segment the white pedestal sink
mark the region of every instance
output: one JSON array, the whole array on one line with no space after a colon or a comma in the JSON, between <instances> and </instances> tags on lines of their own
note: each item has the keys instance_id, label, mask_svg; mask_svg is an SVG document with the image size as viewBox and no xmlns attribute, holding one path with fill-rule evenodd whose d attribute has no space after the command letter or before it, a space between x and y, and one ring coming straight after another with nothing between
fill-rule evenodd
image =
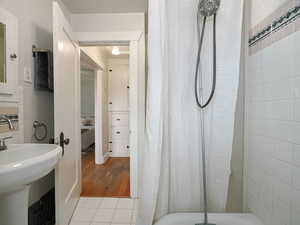
<instances>
[{"instance_id":1,"label":"white pedestal sink","mask_svg":"<svg viewBox=\"0 0 300 225\"><path fill-rule=\"evenodd\" d=\"M8 150L0 152L0 225L28 225L28 201L30 184L35 181L43 177L53 170L58 162L62 155L62 150L58 145L38 144L24 144L20 145L9 145Z\"/></svg>"}]
</instances>

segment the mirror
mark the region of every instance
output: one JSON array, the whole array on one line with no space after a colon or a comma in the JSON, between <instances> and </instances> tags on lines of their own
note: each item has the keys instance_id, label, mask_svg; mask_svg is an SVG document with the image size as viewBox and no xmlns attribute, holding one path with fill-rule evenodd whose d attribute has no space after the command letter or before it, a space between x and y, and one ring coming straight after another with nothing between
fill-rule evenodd
<instances>
[{"instance_id":1,"label":"mirror","mask_svg":"<svg viewBox=\"0 0 300 225\"><path fill-rule=\"evenodd\" d=\"M6 75L6 25L2 23L0 23L0 83L5 83L7 82Z\"/></svg>"}]
</instances>

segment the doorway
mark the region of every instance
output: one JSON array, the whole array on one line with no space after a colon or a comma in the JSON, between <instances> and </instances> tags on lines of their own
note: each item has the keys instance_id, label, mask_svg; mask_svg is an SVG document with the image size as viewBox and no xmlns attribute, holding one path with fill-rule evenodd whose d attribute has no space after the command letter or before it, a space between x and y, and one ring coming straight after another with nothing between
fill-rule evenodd
<instances>
[{"instance_id":1,"label":"doorway","mask_svg":"<svg viewBox=\"0 0 300 225\"><path fill-rule=\"evenodd\" d=\"M81 105L82 125L81 129L82 169L82 189L81 196L90 197L130 197L130 125L129 121L130 115L130 72L129 64L130 54L128 45L121 45L93 46L82 47L81 68Z\"/></svg>"},{"instance_id":2,"label":"doorway","mask_svg":"<svg viewBox=\"0 0 300 225\"><path fill-rule=\"evenodd\" d=\"M130 110L129 120L130 136L130 197L135 198L139 197L140 172L142 167L141 163L142 153L144 149L145 133L145 79L146 75L145 70L145 38L144 27L134 31L125 29L110 31L100 31L93 28L93 32L83 32L75 29L71 22L78 23L75 21L69 21L72 15L68 9L56 1L53 1L53 50L54 58L53 62L54 68L54 111L55 137L60 137L60 141L63 151L63 156L55 170L56 223L64 225L68 224L80 197L82 191L81 148L81 135L80 131L81 127L80 82L80 49L84 46L102 46L107 44L121 45L125 43L129 46L130 58L129 56L130 90L129 98ZM95 123L95 149L99 140L99 149L103 149L103 145L108 143L102 140L102 134L103 130L101 125L105 124L104 120L99 126ZM96 82L96 95L95 99L104 98L97 85L104 83L101 80L106 76L100 76L108 71L97 69ZM96 107L96 111L95 120L100 120L104 117L102 113L106 105L102 104L100 108ZM97 65L102 65L102 56L98 54L91 54L90 56ZM101 151L95 151L95 158L100 162L105 160L104 154L96 154Z\"/></svg>"}]
</instances>

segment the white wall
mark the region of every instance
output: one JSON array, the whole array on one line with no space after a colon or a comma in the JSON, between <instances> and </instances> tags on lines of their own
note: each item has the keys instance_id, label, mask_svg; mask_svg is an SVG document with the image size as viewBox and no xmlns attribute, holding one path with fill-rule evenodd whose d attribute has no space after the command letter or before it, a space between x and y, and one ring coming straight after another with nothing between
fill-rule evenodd
<instances>
[{"instance_id":1,"label":"white wall","mask_svg":"<svg viewBox=\"0 0 300 225\"><path fill-rule=\"evenodd\" d=\"M105 51L100 48L95 46L90 46L92 47L81 47L81 51L82 50L97 64L103 68L103 70L105 70L107 65L107 55Z\"/></svg>"},{"instance_id":2,"label":"white wall","mask_svg":"<svg viewBox=\"0 0 300 225\"><path fill-rule=\"evenodd\" d=\"M108 151L109 124L108 111L108 74L107 70L108 58L107 54L105 50L95 46L93 47L81 47L82 51L83 51L97 64L103 69L102 74L101 72L102 77L101 81L104 83L100 86L102 87L97 86L97 90L99 91L98 88L100 88L102 99L103 105L101 106L102 112L102 140L103 144L102 146L103 150L103 154L107 153Z\"/></svg>"},{"instance_id":3,"label":"white wall","mask_svg":"<svg viewBox=\"0 0 300 225\"><path fill-rule=\"evenodd\" d=\"M33 71L32 45L36 45L37 47L51 49L52 47L52 0L1 0L0 6L6 9L18 18L19 32L19 85L23 87L24 120L24 130L25 142L32 142L32 124L34 120L39 120L45 122L49 127L50 135L53 136L53 98L51 93L46 92L34 91L33 84L25 83L23 81L23 72L25 67L29 68ZM53 186L52 177L50 176L33 185L30 194L30 203L36 201L39 197L45 193Z\"/></svg>"},{"instance_id":4,"label":"white wall","mask_svg":"<svg viewBox=\"0 0 300 225\"><path fill-rule=\"evenodd\" d=\"M145 23L144 14L142 13L130 13L126 14L72 14L72 23L75 32L112 32L133 31L143 31L145 26L144 23Z\"/></svg>"},{"instance_id":5,"label":"white wall","mask_svg":"<svg viewBox=\"0 0 300 225\"><path fill-rule=\"evenodd\" d=\"M25 142L32 142L32 125L34 120L40 120L46 123L49 127L50 135L53 135L53 95L48 92L35 91L32 84L23 82L23 72L25 67L30 69L33 73L32 45L42 48L51 49L52 47L52 1L50 0L43 1L33 0L26 1L24 0L20 1L14 0L2 0L0 6L8 10L18 18L19 26L19 85L23 86L24 91L23 95L24 101L24 126Z\"/></svg>"},{"instance_id":6,"label":"white wall","mask_svg":"<svg viewBox=\"0 0 300 225\"><path fill-rule=\"evenodd\" d=\"M265 225L300 225L300 116L300 75L298 66L300 54L300 32L298 31L249 56L249 67L246 79L246 101L245 158L245 209L255 213L258 217L262 219ZM285 1L265 1L251 0L257 7L252 7L251 15L252 21L252 28L257 22L261 22L264 16L268 16L278 5ZM263 9L265 13L262 14Z\"/></svg>"},{"instance_id":7,"label":"white wall","mask_svg":"<svg viewBox=\"0 0 300 225\"><path fill-rule=\"evenodd\" d=\"M129 13L136 12L146 12L147 10L147 0L93 0L85 1L79 0L62 0L73 13L118 13L131 12Z\"/></svg>"}]
</instances>

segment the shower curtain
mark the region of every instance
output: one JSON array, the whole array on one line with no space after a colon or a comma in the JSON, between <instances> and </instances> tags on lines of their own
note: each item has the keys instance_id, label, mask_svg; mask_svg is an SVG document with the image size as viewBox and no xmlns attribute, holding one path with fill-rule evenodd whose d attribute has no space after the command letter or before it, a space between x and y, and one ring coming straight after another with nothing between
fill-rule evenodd
<instances>
[{"instance_id":1,"label":"shower curtain","mask_svg":"<svg viewBox=\"0 0 300 225\"><path fill-rule=\"evenodd\" d=\"M181 212L196 212L201 211L203 206L202 181L200 112L196 105L194 95L194 78L198 41L196 26L196 17L198 0L149 0L149 18L148 61L149 65L147 107L146 136L146 145L143 155L143 169L141 179L141 195L137 225L149 225L168 213ZM240 66L242 26L243 0L237 1L222 1L217 17L217 83L215 95L211 104L205 111L205 141L207 153L208 191L209 211L222 212L226 209L227 194L230 175L230 166L234 129L234 119L238 90ZM212 78L212 18L209 18L202 53L201 72L204 78L204 92L207 97L211 88Z\"/></svg>"}]
</instances>

